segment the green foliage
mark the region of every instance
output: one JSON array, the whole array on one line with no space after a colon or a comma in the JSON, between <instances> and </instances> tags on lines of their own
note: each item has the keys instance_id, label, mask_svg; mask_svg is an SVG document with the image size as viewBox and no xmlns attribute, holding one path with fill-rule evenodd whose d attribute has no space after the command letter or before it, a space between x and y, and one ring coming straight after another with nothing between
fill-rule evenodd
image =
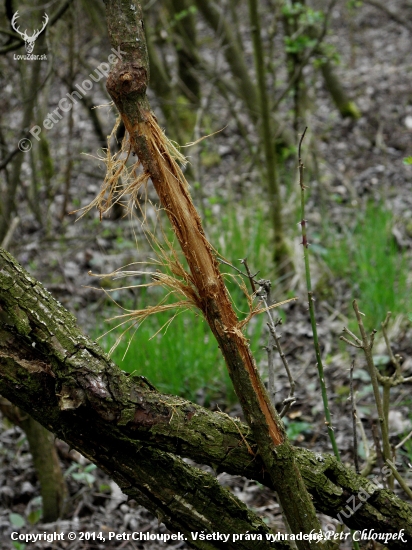
<instances>
[{"instance_id":1,"label":"green foliage","mask_svg":"<svg viewBox=\"0 0 412 550\"><path fill-rule=\"evenodd\" d=\"M303 26L308 26L323 23L324 19L324 13L319 10L315 10L301 3L297 2L286 2L282 8L282 14L289 18L298 18L299 23Z\"/></svg>"},{"instance_id":2,"label":"green foliage","mask_svg":"<svg viewBox=\"0 0 412 550\"><path fill-rule=\"evenodd\" d=\"M96 478L92 473L96 468L96 464L89 464L85 467L74 461L65 473L63 477L67 477L71 476L74 480L79 482L90 487L92 486Z\"/></svg>"},{"instance_id":3,"label":"green foliage","mask_svg":"<svg viewBox=\"0 0 412 550\"><path fill-rule=\"evenodd\" d=\"M34 525L39 522L42 517L42 513L43 513L41 508L37 508L39 509L32 510L28 515L27 518L28 522L32 525Z\"/></svg>"},{"instance_id":4,"label":"green foliage","mask_svg":"<svg viewBox=\"0 0 412 550\"><path fill-rule=\"evenodd\" d=\"M412 156L408 156L403 159L403 163L406 165L412 165Z\"/></svg>"},{"instance_id":5,"label":"green foliage","mask_svg":"<svg viewBox=\"0 0 412 550\"><path fill-rule=\"evenodd\" d=\"M329 61L333 63L338 65L341 61L341 57L333 44L323 42L320 46L321 55L320 55L313 59L313 67L318 68Z\"/></svg>"},{"instance_id":6,"label":"green foliage","mask_svg":"<svg viewBox=\"0 0 412 550\"><path fill-rule=\"evenodd\" d=\"M283 15L293 22L293 28L299 29L290 36L285 36L284 40L285 46L285 51L289 54L298 54L316 47L317 43L317 39L314 33L314 28L320 28L324 23L325 15L323 11L315 10L307 6L300 3L292 3L288 2L283 5L282 11ZM340 57L336 49L332 44L328 44L321 40L316 49L316 56L312 60L313 65L317 68L329 61L336 63L340 63Z\"/></svg>"},{"instance_id":7,"label":"green foliage","mask_svg":"<svg viewBox=\"0 0 412 550\"><path fill-rule=\"evenodd\" d=\"M353 11L354 10L359 8L362 7L363 3L361 0L349 0L346 5L347 5L348 9Z\"/></svg>"},{"instance_id":8,"label":"green foliage","mask_svg":"<svg viewBox=\"0 0 412 550\"><path fill-rule=\"evenodd\" d=\"M174 19L171 23L172 26L178 22L181 21L189 16L191 16L196 15L197 11L197 7L193 5L188 7L188 9L185 9L179 12L174 14Z\"/></svg>"},{"instance_id":9,"label":"green foliage","mask_svg":"<svg viewBox=\"0 0 412 550\"><path fill-rule=\"evenodd\" d=\"M302 421L296 421L292 422L286 417L284 420L288 437L292 442L297 440L301 434L312 431L312 426L308 422Z\"/></svg>"},{"instance_id":10,"label":"green foliage","mask_svg":"<svg viewBox=\"0 0 412 550\"><path fill-rule=\"evenodd\" d=\"M42 519L43 511L42 507L43 505L43 501L42 496L39 495L31 499L26 510L27 516L27 520L29 524L34 525L38 523Z\"/></svg>"},{"instance_id":11,"label":"green foliage","mask_svg":"<svg viewBox=\"0 0 412 550\"><path fill-rule=\"evenodd\" d=\"M405 313L412 307L410 291L408 293L407 274L408 267L405 256L399 251L392 234L392 229L394 222L392 214L379 205L369 204L364 212L359 213L353 228L346 231L340 235L326 227L324 239L326 247L324 254L324 259L335 277L344 277L352 286L352 298L359 299L361 311L365 314L364 322L368 329L376 328L385 318L387 311L391 311L395 314Z\"/></svg>"},{"instance_id":12,"label":"green foliage","mask_svg":"<svg viewBox=\"0 0 412 550\"><path fill-rule=\"evenodd\" d=\"M24 518L24 517L17 513L10 513L9 516L9 520L11 525L18 528L24 527L26 522Z\"/></svg>"},{"instance_id":13,"label":"green foliage","mask_svg":"<svg viewBox=\"0 0 412 550\"><path fill-rule=\"evenodd\" d=\"M265 278L269 278L273 274L266 271L271 268L272 240L269 222L261 204L253 202L244 208L232 208L227 202L212 198L211 202L222 203L222 214L214 215L208 209L206 222L208 237L221 256L238 268L242 267L239 260L247 257L251 271L260 269L260 275ZM234 274L234 271L222 265L222 271Z\"/></svg>"},{"instance_id":14,"label":"green foliage","mask_svg":"<svg viewBox=\"0 0 412 550\"><path fill-rule=\"evenodd\" d=\"M307 6L298 2L294 3L286 2L282 8L282 14L289 19L294 20L294 24L299 28L299 32L293 34L293 36L286 36L284 39L286 52L294 54L302 52L315 46L317 41L313 36L313 33L308 32L308 28L311 27L322 24L324 20L324 13L318 10L314 10Z\"/></svg>"},{"instance_id":15,"label":"green foliage","mask_svg":"<svg viewBox=\"0 0 412 550\"><path fill-rule=\"evenodd\" d=\"M196 400L196 392L202 388L205 392L206 401L223 393L229 400L234 397L230 393L230 383L221 353L207 325L199 316L192 312L187 311L179 314L170 322L172 316L171 312L164 312L151 317L139 326L137 331L133 330L131 336L124 338L113 353L113 360L126 372L143 375L162 392L180 395L192 400ZM115 335L111 333L104 338L104 347L112 345L115 340Z\"/></svg>"},{"instance_id":16,"label":"green foliage","mask_svg":"<svg viewBox=\"0 0 412 550\"><path fill-rule=\"evenodd\" d=\"M309 48L312 48L316 43L316 39L310 37L302 34L296 37L292 37L286 36L284 40L285 44L285 51L288 53L299 53L304 51Z\"/></svg>"}]
</instances>

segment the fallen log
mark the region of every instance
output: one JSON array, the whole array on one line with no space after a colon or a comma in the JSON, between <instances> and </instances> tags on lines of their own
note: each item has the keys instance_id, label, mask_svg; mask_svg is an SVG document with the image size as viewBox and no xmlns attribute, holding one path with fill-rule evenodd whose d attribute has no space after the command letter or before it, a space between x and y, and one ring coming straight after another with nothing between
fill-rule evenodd
<instances>
[{"instance_id":1,"label":"fallen log","mask_svg":"<svg viewBox=\"0 0 412 550\"><path fill-rule=\"evenodd\" d=\"M231 533L256 533L264 536L271 532L261 519L219 484L212 475L185 463L182 459L189 458L200 464L211 465L215 471L245 476L271 487L270 478L265 471L249 428L239 421L221 413L210 411L179 397L158 393L139 376L129 376L113 363L97 344L84 335L77 326L75 318L58 302L4 250L0 249L0 393L109 474L119 485L124 493L149 509L172 530L180 531L190 538L192 531ZM402 539L389 541L386 546L392 549L405 549L412 541L412 508L389 490L379 489L331 456L295 448L297 464L318 511L342 520L354 530L372 529L377 533L403 533ZM233 542L233 548L290 548L288 543L261 541ZM217 548L210 543L188 540L196 548Z\"/></svg>"}]
</instances>

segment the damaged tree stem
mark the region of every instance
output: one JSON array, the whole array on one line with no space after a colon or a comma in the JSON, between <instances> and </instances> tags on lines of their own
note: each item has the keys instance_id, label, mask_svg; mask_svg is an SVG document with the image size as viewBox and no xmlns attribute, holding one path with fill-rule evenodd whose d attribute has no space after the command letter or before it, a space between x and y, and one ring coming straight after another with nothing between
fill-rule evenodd
<instances>
[{"instance_id":1,"label":"damaged tree stem","mask_svg":"<svg viewBox=\"0 0 412 550\"><path fill-rule=\"evenodd\" d=\"M282 422L271 404L265 388L259 376L256 365L231 303L212 248L205 237L200 218L192 202L184 176L168 149L167 140L150 110L146 92L149 76L149 71L141 7L136 1L131 8L130 2L125 0L106 0L107 23L112 46L121 50L122 58L112 69L107 81L107 89L118 109L129 135L131 145L151 180L178 239L190 269L190 279L197 296L197 305L202 311L217 341L226 361L231 379L247 420L258 446L263 462L277 492L287 519L293 532L309 533L320 528L313 504L296 465L293 451L286 437ZM299 550L316 548L316 543L309 541L299 541Z\"/></svg>"}]
</instances>

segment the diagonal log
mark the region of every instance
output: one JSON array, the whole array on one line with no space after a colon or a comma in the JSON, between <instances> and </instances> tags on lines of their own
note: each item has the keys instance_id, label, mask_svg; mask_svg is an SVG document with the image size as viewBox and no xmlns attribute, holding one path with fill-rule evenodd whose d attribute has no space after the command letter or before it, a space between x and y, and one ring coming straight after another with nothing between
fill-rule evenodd
<instances>
[{"instance_id":1,"label":"diagonal log","mask_svg":"<svg viewBox=\"0 0 412 550\"><path fill-rule=\"evenodd\" d=\"M104 353L99 346L83 335L72 316L32 277L6 252L0 249L0 393L27 412L47 428L102 468L119 484L124 492L152 511L173 530L180 530L189 536L191 531L238 533L247 531L264 534L270 532L260 519L219 485L211 475L190 466L182 461L183 457L211 466L215 471L246 476L272 488L248 426L224 414L209 411L181 398L152 391L139 376L131 377L122 372ZM317 510L333 517L339 516L352 529L373 529L378 533L396 533L404 529L407 545L412 543L412 508L388 490L371 489L370 482L339 463L330 455L323 456L301 449L295 449L296 461ZM257 546L256 542L241 547L238 541L235 548L288 548L279 543L274 546ZM393 541L386 546L391 549L405 549L405 542ZM365 498L365 493L371 495L352 516L347 512Z\"/></svg>"}]
</instances>

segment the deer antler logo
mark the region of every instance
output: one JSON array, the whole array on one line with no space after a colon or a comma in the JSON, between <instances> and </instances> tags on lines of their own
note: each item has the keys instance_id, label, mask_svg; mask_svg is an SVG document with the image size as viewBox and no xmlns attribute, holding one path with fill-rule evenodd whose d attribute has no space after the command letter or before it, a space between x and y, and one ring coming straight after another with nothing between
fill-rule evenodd
<instances>
[{"instance_id":1,"label":"deer antler logo","mask_svg":"<svg viewBox=\"0 0 412 550\"><path fill-rule=\"evenodd\" d=\"M28 54L32 53L34 48L35 42L38 37L44 30L48 22L49 18L47 14L44 14L44 18L43 27L39 30L34 31L32 36L27 36L27 28L24 33L19 31L19 27L16 28L15 23L18 17L18 12L17 10L12 19L11 24L14 30L19 34L20 34L25 42L25 47Z\"/></svg>"}]
</instances>

